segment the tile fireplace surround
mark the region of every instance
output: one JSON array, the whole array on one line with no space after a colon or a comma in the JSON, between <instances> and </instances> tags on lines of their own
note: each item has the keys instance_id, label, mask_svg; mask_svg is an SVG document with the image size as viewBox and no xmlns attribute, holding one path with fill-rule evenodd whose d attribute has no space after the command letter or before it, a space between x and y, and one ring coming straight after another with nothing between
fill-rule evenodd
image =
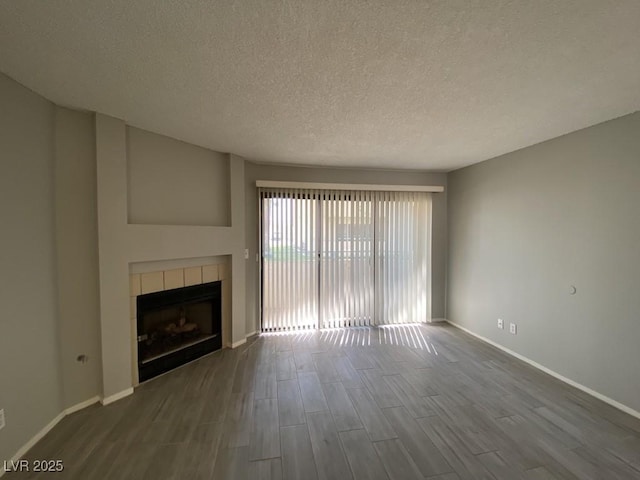
<instances>
[{"instance_id":1,"label":"tile fireplace surround","mask_svg":"<svg viewBox=\"0 0 640 480\"><path fill-rule=\"evenodd\" d=\"M137 297L140 295L174 289L189 286L218 281L222 281L222 340L223 346L230 346L230 337L229 333L231 327L230 306L229 270L226 263L200 265L194 267L178 268L142 273L132 273L129 277L129 293L131 332L131 372L134 386L139 385L138 370L137 319Z\"/></svg>"}]
</instances>

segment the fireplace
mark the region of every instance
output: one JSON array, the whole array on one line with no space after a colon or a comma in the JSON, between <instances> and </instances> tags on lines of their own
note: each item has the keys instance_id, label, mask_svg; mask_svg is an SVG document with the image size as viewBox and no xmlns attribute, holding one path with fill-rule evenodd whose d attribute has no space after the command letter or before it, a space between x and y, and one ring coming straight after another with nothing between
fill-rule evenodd
<instances>
[{"instance_id":1,"label":"fireplace","mask_svg":"<svg viewBox=\"0 0 640 480\"><path fill-rule=\"evenodd\" d=\"M222 344L221 325L221 281L202 284L162 291L137 296L137 324L138 366L139 380L142 382L221 348Z\"/></svg>"}]
</instances>

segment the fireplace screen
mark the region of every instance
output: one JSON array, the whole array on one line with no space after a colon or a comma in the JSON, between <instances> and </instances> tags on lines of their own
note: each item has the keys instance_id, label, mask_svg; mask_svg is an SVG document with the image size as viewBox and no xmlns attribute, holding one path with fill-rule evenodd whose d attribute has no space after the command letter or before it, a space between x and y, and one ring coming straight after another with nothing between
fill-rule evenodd
<instances>
[{"instance_id":1,"label":"fireplace screen","mask_svg":"<svg viewBox=\"0 0 640 480\"><path fill-rule=\"evenodd\" d=\"M176 367L221 347L221 294L220 281L159 292L139 296L137 300L137 328L139 377L142 381Z\"/></svg>"}]
</instances>

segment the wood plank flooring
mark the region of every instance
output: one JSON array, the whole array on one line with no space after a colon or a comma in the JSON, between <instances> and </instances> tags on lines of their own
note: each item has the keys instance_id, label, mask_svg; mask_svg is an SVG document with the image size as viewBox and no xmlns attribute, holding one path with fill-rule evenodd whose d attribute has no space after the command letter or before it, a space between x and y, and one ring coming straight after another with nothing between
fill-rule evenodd
<instances>
[{"instance_id":1,"label":"wood plank flooring","mask_svg":"<svg viewBox=\"0 0 640 480\"><path fill-rule=\"evenodd\" d=\"M238 349L217 352L138 387L133 395L109 406L94 406L65 418L27 454L26 459L61 459L66 470L59 474L9 473L6 478L129 479L391 479L640 479L640 421L552 378L448 325L359 328L283 335L260 335Z\"/></svg>"}]
</instances>

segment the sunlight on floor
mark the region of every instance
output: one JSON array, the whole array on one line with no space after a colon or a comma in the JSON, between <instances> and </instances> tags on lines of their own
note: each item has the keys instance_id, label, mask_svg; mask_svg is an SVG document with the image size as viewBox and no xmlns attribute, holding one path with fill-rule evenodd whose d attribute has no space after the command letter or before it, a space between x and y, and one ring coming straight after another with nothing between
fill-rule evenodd
<instances>
[{"instance_id":1,"label":"sunlight on floor","mask_svg":"<svg viewBox=\"0 0 640 480\"><path fill-rule=\"evenodd\" d=\"M286 337L295 343L301 343L318 340L329 343L335 346L363 346L386 345L395 345L424 350L435 355L439 355L435 345L429 341L429 335L424 332L422 324L403 324L401 325L387 325L372 327L353 327L313 330L304 330L273 332L264 332L260 336L269 337Z\"/></svg>"}]
</instances>

